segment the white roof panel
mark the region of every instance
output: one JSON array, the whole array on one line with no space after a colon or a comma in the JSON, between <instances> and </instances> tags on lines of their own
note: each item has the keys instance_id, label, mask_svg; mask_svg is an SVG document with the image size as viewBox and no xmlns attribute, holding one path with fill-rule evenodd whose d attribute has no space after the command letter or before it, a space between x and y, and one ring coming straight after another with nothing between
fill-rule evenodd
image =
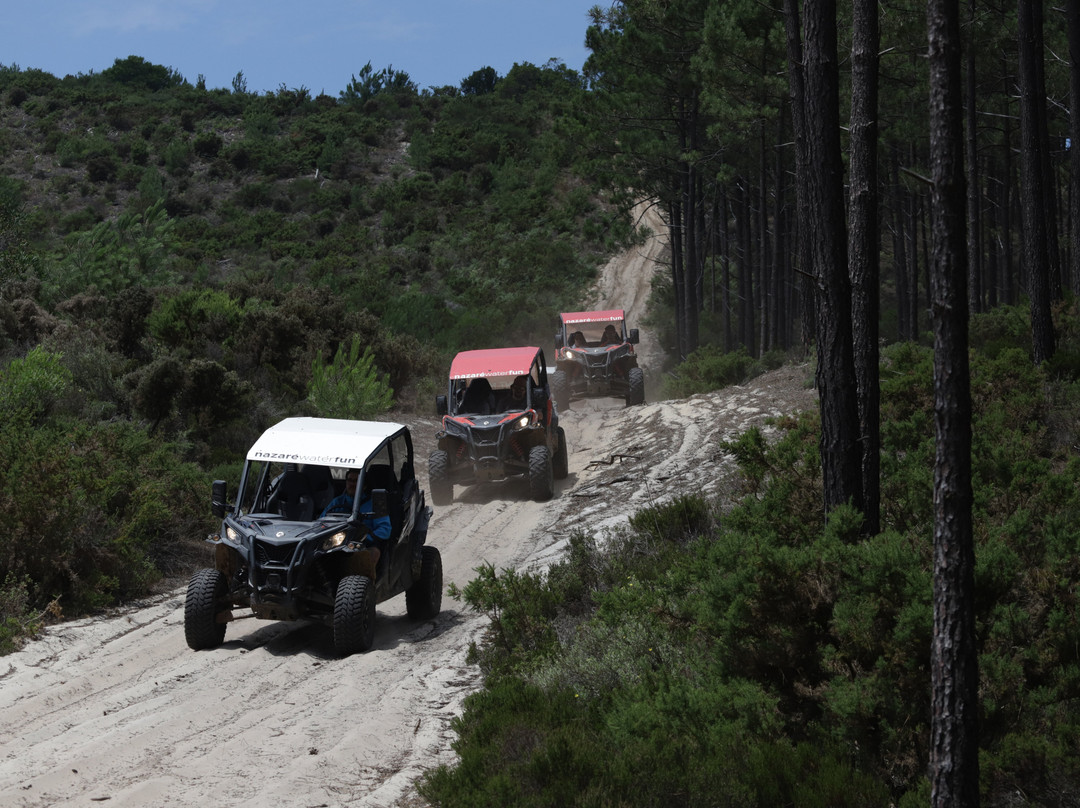
<instances>
[{"instance_id":1,"label":"white roof panel","mask_svg":"<svg viewBox=\"0 0 1080 808\"><path fill-rule=\"evenodd\" d=\"M265 431L247 453L247 460L278 461L305 464L352 467L360 466L386 440L404 428L400 423L302 417L286 419Z\"/></svg>"}]
</instances>

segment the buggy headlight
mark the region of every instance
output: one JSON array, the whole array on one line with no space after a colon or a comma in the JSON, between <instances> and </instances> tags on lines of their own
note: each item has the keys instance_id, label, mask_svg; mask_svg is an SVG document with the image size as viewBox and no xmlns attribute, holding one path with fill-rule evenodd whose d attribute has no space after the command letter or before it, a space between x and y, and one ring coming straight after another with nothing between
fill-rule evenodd
<instances>
[{"instance_id":1,"label":"buggy headlight","mask_svg":"<svg viewBox=\"0 0 1080 808\"><path fill-rule=\"evenodd\" d=\"M340 531L324 539L322 545L322 550L330 550L340 546L345 542L345 532Z\"/></svg>"},{"instance_id":2,"label":"buggy headlight","mask_svg":"<svg viewBox=\"0 0 1080 808\"><path fill-rule=\"evenodd\" d=\"M250 540L247 534L227 524L224 531L224 539L232 543L241 547L247 547Z\"/></svg>"},{"instance_id":3,"label":"buggy headlight","mask_svg":"<svg viewBox=\"0 0 1080 808\"><path fill-rule=\"evenodd\" d=\"M584 360L583 354L572 350L568 348L566 348L563 355L564 359L577 362L583 362Z\"/></svg>"},{"instance_id":4,"label":"buggy headlight","mask_svg":"<svg viewBox=\"0 0 1080 808\"><path fill-rule=\"evenodd\" d=\"M516 427L520 429L525 428L529 426L531 422L530 416L526 415L520 418L516 423Z\"/></svg>"}]
</instances>

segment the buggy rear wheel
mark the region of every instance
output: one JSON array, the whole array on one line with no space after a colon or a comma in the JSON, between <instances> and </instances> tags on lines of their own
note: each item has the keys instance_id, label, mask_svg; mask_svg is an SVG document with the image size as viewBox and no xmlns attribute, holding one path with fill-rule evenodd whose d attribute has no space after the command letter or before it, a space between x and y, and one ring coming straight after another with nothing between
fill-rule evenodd
<instances>
[{"instance_id":1,"label":"buggy rear wheel","mask_svg":"<svg viewBox=\"0 0 1080 808\"><path fill-rule=\"evenodd\" d=\"M628 388L626 396L626 402L627 406L638 405L644 403L645 395L644 373L641 368L635 367L629 369L627 378L628 382Z\"/></svg>"},{"instance_id":2,"label":"buggy rear wheel","mask_svg":"<svg viewBox=\"0 0 1080 808\"><path fill-rule=\"evenodd\" d=\"M569 394L569 384L567 376L564 371L559 370L550 374L549 380L552 396L554 400L556 408L559 412L566 412L569 408L570 397Z\"/></svg>"},{"instance_id":3,"label":"buggy rear wheel","mask_svg":"<svg viewBox=\"0 0 1080 808\"><path fill-rule=\"evenodd\" d=\"M429 484L432 503L439 506L450 505L453 501L453 484L449 478L449 454L444 450L437 450L430 453L428 470Z\"/></svg>"},{"instance_id":4,"label":"buggy rear wheel","mask_svg":"<svg viewBox=\"0 0 1080 808\"><path fill-rule=\"evenodd\" d=\"M190 648L194 650L212 649L220 646L224 639L226 628L226 622L218 622L217 617L220 612L227 610L228 583L224 574L216 569L202 569L195 572L189 582L186 595L184 617L185 639Z\"/></svg>"},{"instance_id":5,"label":"buggy rear wheel","mask_svg":"<svg viewBox=\"0 0 1080 808\"><path fill-rule=\"evenodd\" d=\"M342 657L369 650L373 643L375 623L375 597L373 581L362 575L349 575L342 578L338 585L335 600L333 619L333 639L336 652Z\"/></svg>"},{"instance_id":6,"label":"buggy rear wheel","mask_svg":"<svg viewBox=\"0 0 1080 808\"><path fill-rule=\"evenodd\" d=\"M408 617L415 619L431 619L437 616L441 609L442 588L443 578L441 556L437 548L428 546L421 547L422 561L420 576L406 591L406 605Z\"/></svg>"},{"instance_id":7,"label":"buggy rear wheel","mask_svg":"<svg viewBox=\"0 0 1080 808\"><path fill-rule=\"evenodd\" d=\"M563 427L557 427L557 447L553 462L553 477L557 480L562 480L567 478L568 474L568 452L565 433Z\"/></svg>"},{"instance_id":8,"label":"buggy rear wheel","mask_svg":"<svg viewBox=\"0 0 1080 808\"><path fill-rule=\"evenodd\" d=\"M529 454L529 470L528 474L530 493L532 498L537 501L545 501L550 499L554 494L553 467L551 453L547 446L541 445L532 447Z\"/></svg>"}]
</instances>

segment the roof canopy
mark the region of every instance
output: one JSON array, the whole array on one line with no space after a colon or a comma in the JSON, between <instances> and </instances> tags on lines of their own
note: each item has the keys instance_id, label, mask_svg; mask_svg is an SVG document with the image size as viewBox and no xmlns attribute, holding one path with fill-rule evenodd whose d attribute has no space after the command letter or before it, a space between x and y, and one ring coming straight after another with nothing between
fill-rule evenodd
<instances>
[{"instance_id":1,"label":"roof canopy","mask_svg":"<svg viewBox=\"0 0 1080 808\"><path fill-rule=\"evenodd\" d=\"M536 347L515 347L507 348L465 351L457 354L451 364L450 373L450 380L468 379L480 377L513 376L528 374L540 349Z\"/></svg>"},{"instance_id":2,"label":"roof canopy","mask_svg":"<svg viewBox=\"0 0 1080 808\"><path fill-rule=\"evenodd\" d=\"M621 321L625 319L625 310L610 310L579 312L562 313L560 316L562 323L566 325L607 321Z\"/></svg>"},{"instance_id":3,"label":"roof canopy","mask_svg":"<svg viewBox=\"0 0 1080 808\"><path fill-rule=\"evenodd\" d=\"M388 439L403 429L403 425L396 423L302 417L286 419L265 431L247 453L247 459L345 467L360 467Z\"/></svg>"}]
</instances>

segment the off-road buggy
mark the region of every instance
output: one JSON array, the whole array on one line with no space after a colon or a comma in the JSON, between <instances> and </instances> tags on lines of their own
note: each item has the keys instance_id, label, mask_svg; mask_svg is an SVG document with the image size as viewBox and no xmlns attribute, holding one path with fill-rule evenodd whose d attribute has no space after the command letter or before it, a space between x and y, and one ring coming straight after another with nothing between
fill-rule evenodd
<instances>
[{"instance_id":1,"label":"off-road buggy","mask_svg":"<svg viewBox=\"0 0 1080 808\"><path fill-rule=\"evenodd\" d=\"M466 351L458 354L451 363L448 394L436 396L436 411L442 418L442 429L436 434L437 448L429 457L429 483L432 500L436 506L453 502L453 486L506 478L517 475L527 476L531 498L540 501L550 500L554 491L554 481L568 476L568 457L565 433L558 423L558 413L550 387L542 350L536 347L515 347L498 349Z\"/></svg>"},{"instance_id":2,"label":"off-road buggy","mask_svg":"<svg viewBox=\"0 0 1080 808\"><path fill-rule=\"evenodd\" d=\"M409 617L431 619L441 611L442 563L438 550L425 544L431 510L415 475L413 448L408 428L399 424L313 418L287 418L263 433L247 453L234 503L228 503L225 480L212 483L212 513L222 520L220 531L207 539L213 545L214 567L197 571L189 582L185 606L185 635L188 645L195 650L217 647L223 642L227 623L240 616L270 620L312 619L331 627L335 651L342 656L368 650L374 641L375 605L404 592ZM321 515L331 499L342 492L348 470L360 470L351 512ZM370 536L369 520L389 516L390 538L377 540ZM380 549L378 564L369 548L372 544ZM370 503L370 510L362 513L361 506Z\"/></svg>"},{"instance_id":3,"label":"off-road buggy","mask_svg":"<svg viewBox=\"0 0 1080 808\"><path fill-rule=\"evenodd\" d=\"M624 397L627 406L644 403L644 373L638 366L634 347L639 341L638 329L626 329L624 310L595 311L562 313L560 317L560 331L555 335L556 369L551 375L557 405L560 410L568 409L571 398L601 396Z\"/></svg>"}]
</instances>

